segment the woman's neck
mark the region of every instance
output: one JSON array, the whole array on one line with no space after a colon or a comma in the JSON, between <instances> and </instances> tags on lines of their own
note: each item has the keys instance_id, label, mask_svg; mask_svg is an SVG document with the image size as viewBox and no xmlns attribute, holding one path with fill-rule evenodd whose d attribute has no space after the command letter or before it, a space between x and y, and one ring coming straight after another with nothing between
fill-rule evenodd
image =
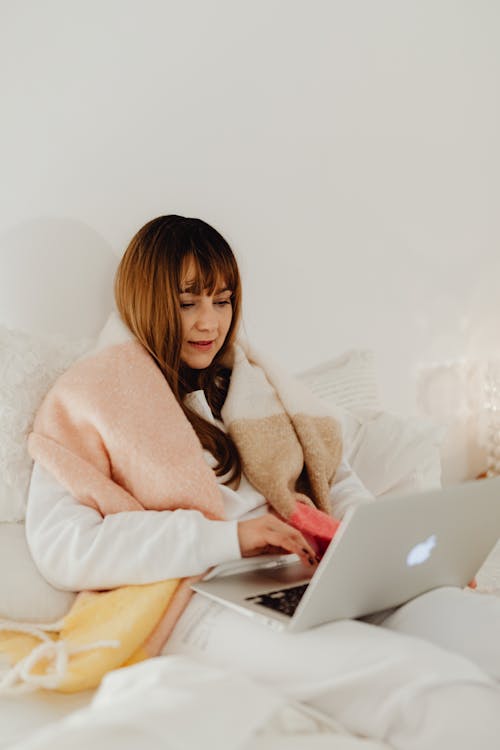
<instances>
[{"instance_id":1,"label":"woman's neck","mask_svg":"<svg viewBox=\"0 0 500 750\"><path fill-rule=\"evenodd\" d=\"M182 380L185 385L186 393L187 393L201 389L200 382L200 374L198 370L194 370L188 367L182 367L180 371L180 376Z\"/></svg>"}]
</instances>

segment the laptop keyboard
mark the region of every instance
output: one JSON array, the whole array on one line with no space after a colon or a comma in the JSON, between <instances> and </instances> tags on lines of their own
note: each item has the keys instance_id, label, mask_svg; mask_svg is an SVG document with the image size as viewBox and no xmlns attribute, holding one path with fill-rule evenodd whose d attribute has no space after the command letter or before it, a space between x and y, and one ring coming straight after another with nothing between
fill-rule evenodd
<instances>
[{"instance_id":1,"label":"laptop keyboard","mask_svg":"<svg viewBox=\"0 0 500 750\"><path fill-rule=\"evenodd\" d=\"M246 600L251 601L262 606L270 608L289 616L293 615L299 603L307 588L308 583L298 586L270 592L265 594L247 597Z\"/></svg>"}]
</instances>

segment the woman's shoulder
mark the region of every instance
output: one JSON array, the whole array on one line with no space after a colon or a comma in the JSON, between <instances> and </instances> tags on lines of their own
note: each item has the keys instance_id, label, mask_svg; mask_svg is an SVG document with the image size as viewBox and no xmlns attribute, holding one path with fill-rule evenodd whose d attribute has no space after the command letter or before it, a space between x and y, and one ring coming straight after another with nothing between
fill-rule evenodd
<instances>
[{"instance_id":1,"label":"woman's shoulder","mask_svg":"<svg viewBox=\"0 0 500 750\"><path fill-rule=\"evenodd\" d=\"M148 360L148 366L150 357L139 342L134 340L127 342L110 345L97 350L90 350L71 364L54 382L49 392L62 392L67 390L78 391L84 391L94 385L101 388L107 383L114 383L116 388L124 379L129 380L133 375L133 371Z\"/></svg>"},{"instance_id":2,"label":"woman's shoulder","mask_svg":"<svg viewBox=\"0 0 500 750\"><path fill-rule=\"evenodd\" d=\"M167 384L160 370L151 356L138 340L121 321L117 314L112 314L92 347L75 361L55 380L45 397L43 403L46 407L65 404L95 405L112 402L120 406L160 387L165 389Z\"/></svg>"}]
</instances>

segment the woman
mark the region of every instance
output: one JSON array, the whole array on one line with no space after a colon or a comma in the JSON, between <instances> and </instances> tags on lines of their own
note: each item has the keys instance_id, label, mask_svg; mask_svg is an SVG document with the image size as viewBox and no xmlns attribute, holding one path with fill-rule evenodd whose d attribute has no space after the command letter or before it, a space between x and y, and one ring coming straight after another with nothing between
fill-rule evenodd
<instances>
[{"instance_id":1,"label":"woman","mask_svg":"<svg viewBox=\"0 0 500 750\"><path fill-rule=\"evenodd\" d=\"M311 511L341 519L350 505L374 500L343 458L338 424L298 390L294 383L252 352L239 336L241 287L236 261L228 244L216 230L201 220L171 215L151 220L134 236L121 261L115 281L115 298L121 321L153 359L176 402L179 441L183 440L182 425L189 423L201 444L217 494L205 501L200 494L212 492L209 480L188 485L200 469L194 457L181 450L178 502L168 509L147 509L140 513L116 512L103 517L96 504L79 502L37 461L34 466L26 522L28 544L41 573L57 587L73 590L98 589L198 575L211 566L231 559L273 551L295 552L313 569L321 551L303 510L314 505ZM164 647L163 654L185 653L218 665L238 669L328 713L356 734L384 740L396 748L465 748L478 741L482 749L497 747L500 734L500 650L497 637L500 624L500 601L494 597L448 588L430 592L380 618L377 626L367 619L333 622L298 635L275 633L196 594L183 610ZM130 491L134 484L121 481L134 455L112 465L110 477ZM148 409L149 390L128 389L127 399ZM296 402L303 397L303 412L297 417ZM199 498L188 497L192 487L199 488ZM160 424L161 432L169 431L169 424ZM137 445L147 436L136 434ZM122 398L118 381L116 399Z\"/></svg>"}]
</instances>

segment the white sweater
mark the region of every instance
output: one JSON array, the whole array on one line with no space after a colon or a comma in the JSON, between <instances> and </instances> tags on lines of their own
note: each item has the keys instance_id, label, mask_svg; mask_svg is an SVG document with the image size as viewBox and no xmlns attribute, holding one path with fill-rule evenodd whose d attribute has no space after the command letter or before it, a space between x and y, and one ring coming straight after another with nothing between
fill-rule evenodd
<instances>
[{"instance_id":1,"label":"white sweater","mask_svg":"<svg viewBox=\"0 0 500 750\"><path fill-rule=\"evenodd\" d=\"M87 589L98 590L133 584L143 584L170 578L190 576L202 573L211 566L241 557L237 531L238 521L262 515L270 510L266 500L243 475L237 492L224 485L225 476L217 478L223 498L226 521L209 520L198 510L126 511L102 517L98 511L79 502L39 464L35 461L30 484L26 516L26 538L34 561L43 576L56 588L75 591ZM333 515L340 520L350 505L375 499L343 458L330 490ZM223 424L213 418L203 391L197 391L188 395L191 407L224 430ZM210 466L215 466L215 458L205 450L205 457Z\"/></svg>"}]
</instances>

